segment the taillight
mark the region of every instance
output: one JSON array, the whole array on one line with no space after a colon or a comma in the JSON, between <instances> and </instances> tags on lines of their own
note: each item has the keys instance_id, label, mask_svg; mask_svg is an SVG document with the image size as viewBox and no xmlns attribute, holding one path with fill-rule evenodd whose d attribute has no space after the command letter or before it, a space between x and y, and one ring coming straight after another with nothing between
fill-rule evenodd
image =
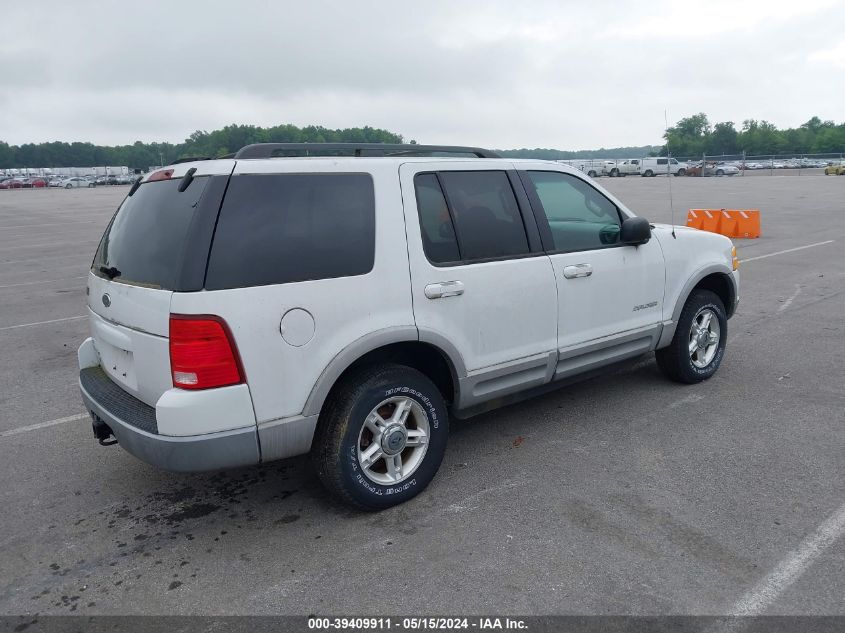
<instances>
[{"instance_id":1,"label":"taillight","mask_svg":"<svg viewBox=\"0 0 845 633\"><path fill-rule=\"evenodd\" d=\"M206 389L244 383L244 376L235 345L225 321L219 317L211 315L179 315L171 314L169 323L170 335L169 345L173 387L185 389Z\"/></svg>"}]
</instances>

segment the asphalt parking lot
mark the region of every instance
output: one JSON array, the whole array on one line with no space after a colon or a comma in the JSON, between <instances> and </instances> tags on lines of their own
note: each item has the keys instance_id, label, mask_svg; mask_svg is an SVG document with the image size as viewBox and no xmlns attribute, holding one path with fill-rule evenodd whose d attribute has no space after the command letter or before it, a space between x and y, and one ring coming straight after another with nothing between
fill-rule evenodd
<instances>
[{"instance_id":1,"label":"asphalt parking lot","mask_svg":"<svg viewBox=\"0 0 845 633\"><path fill-rule=\"evenodd\" d=\"M378 514L356 513L331 501L301 459L220 473L183 475L160 472L115 447L101 448L93 438L77 389L76 348L87 335L84 307L85 275L100 235L127 188L0 191L0 560L0 612L7 614L478 614L721 614L747 610L772 614L845 614L845 509L845 256L845 179L810 175L785 178L629 178L600 180L636 212L654 221L670 221L669 184L681 225L688 208L760 208L764 237L737 243L742 263L741 304L730 324L726 358L715 378L696 386L678 386L663 379L650 355L598 378L454 425L442 471L420 498Z\"/></svg>"}]
</instances>

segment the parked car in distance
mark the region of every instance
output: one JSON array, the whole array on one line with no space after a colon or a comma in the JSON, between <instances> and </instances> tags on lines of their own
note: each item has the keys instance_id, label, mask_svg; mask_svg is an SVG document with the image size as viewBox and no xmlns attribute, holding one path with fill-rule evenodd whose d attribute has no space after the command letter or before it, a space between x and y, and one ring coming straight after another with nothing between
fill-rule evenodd
<instances>
[{"instance_id":1,"label":"parked car in distance","mask_svg":"<svg viewBox=\"0 0 845 633\"><path fill-rule=\"evenodd\" d=\"M845 175L845 161L840 161L840 162L829 165L824 169L824 175Z\"/></svg>"},{"instance_id":2,"label":"parked car in distance","mask_svg":"<svg viewBox=\"0 0 845 633\"><path fill-rule=\"evenodd\" d=\"M15 178L10 178L0 182L0 189L16 189L23 188L22 180Z\"/></svg>"},{"instance_id":3,"label":"parked car in distance","mask_svg":"<svg viewBox=\"0 0 845 633\"><path fill-rule=\"evenodd\" d=\"M93 182L81 177L73 177L62 180L59 186L68 189L74 188L93 187L96 185Z\"/></svg>"},{"instance_id":4,"label":"parked car in distance","mask_svg":"<svg viewBox=\"0 0 845 633\"><path fill-rule=\"evenodd\" d=\"M697 383L713 376L721 364L739 293L738 259L730 239L714 233L647 222L577 169L551 161L504 159L485 149L416 145L266 144L243 147L233 158L181 163L152 172L130 190L99 242L86 284L91 334L78 349L79 386L98 441L114 435L124 450L163 469L182 471L234 468L310 453L320 479L340 500L362 509L378 510L412 499L433 480L446 450L450 417L464 418L553 389L614 363L654 352L660 369L674 382ZM332 148L348 154L321 158L312 154Z\"/></svg>"},{"instance_id":5,"label":"parked car in distance","mask_svg":"<svg viewBox=\"0 0 845 633\"><path fill-rule=\"evenodd\" d=\"M43 178L26 178L22 183L23 188L45 188L47 185L47 180Z\"/></svg>"},{"instance_id":6,"label":"parked car in distance","mask_svg":"<svg viewBox=\"0 0 845 633\"><path fill-rule=\"evenodd\" d=\"M657 175L671 174L675 176L682 176L686 175L688 167L686 163L683 163L674 158L658 157L648 157L641 160L639 173L644 177L653 177Z\"/></svg>"},{"instance_id":7,"label":"parked car in distance","mask_svg":"<svg viewBox=\"0 0 845 633\"><path fill-rule=\"evenodd\" d=\"M733 176L741 172L736 166L723 163L713 163L709 162L704 166L703 173L704 176ZM686 171L686 175L691 176L698 176L702 175L702 165L700 162L696 164L688 166Z\"/></svg>"}]
</instances>

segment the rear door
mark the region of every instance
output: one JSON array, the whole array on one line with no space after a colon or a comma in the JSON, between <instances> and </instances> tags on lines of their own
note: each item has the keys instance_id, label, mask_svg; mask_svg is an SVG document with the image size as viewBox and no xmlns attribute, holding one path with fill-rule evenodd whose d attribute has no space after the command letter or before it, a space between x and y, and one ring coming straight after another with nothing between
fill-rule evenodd
<instances>
[{"instance_id":1,"label":"rear door","mask_svg":"<svg viewBox=\"0 0 845 633\"><path fill-rule=\"evenodd\" d=\"M451 342L463 360L471 383L462 393L461 406L547 382L556 344L557 316L557 295L552 268L539 243L539 234L514 171L503 169L501 161L486 164L453 162L403 164L400 171L407 232L415 319L422 340L439 337Z\"/></svg>"},{"instance_id":2,"label":"rear door","mask_svg":"<svg viewBox=\"0 0 845 633\"><path fill-rule=\"evenodd\" d=\"M158 180L148 180L123 201L106 230L95 255L88 280L87 299L92 335L102 369L122 388L152 407L164 392L172 387L170 369L168 335L171 297L174 291L196 291L201 289L212 232L233 161L216 161L198 170L184 191L179 191L187 166L181 165L174 170L160 170Z\"/></svg>"}]
</instances>

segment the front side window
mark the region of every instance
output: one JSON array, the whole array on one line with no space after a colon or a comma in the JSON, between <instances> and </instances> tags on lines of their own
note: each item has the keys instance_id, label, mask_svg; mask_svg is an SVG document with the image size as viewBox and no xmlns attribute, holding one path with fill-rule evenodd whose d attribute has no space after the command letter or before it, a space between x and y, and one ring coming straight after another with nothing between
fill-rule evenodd
<instances>
[{"instance_id":1,"label":"front side window","mask_svg":"<svg viewBox=\"0 0 845 633\"><path fill-rule=\"evenodd\" d=\"M599 192L582 180L574 176L558 172L529 171L528 175L535 189L550 229L554 251L578 251L604 248L618 244L621 225L619 212L614 204Z\"/></svg>"},{"instance_id":2,"label":"front side window","mask_svg":"<svg viewBox=\"0 0 845 633\"><path fill-rule=\"evenodd\" d=\"M373 182L369 174L285 174L232 176L220 212L209 259L205 287L209 290L255 286L361 275L372 270L375 254L375 207Z\"/></svg>"}]
</instances>

